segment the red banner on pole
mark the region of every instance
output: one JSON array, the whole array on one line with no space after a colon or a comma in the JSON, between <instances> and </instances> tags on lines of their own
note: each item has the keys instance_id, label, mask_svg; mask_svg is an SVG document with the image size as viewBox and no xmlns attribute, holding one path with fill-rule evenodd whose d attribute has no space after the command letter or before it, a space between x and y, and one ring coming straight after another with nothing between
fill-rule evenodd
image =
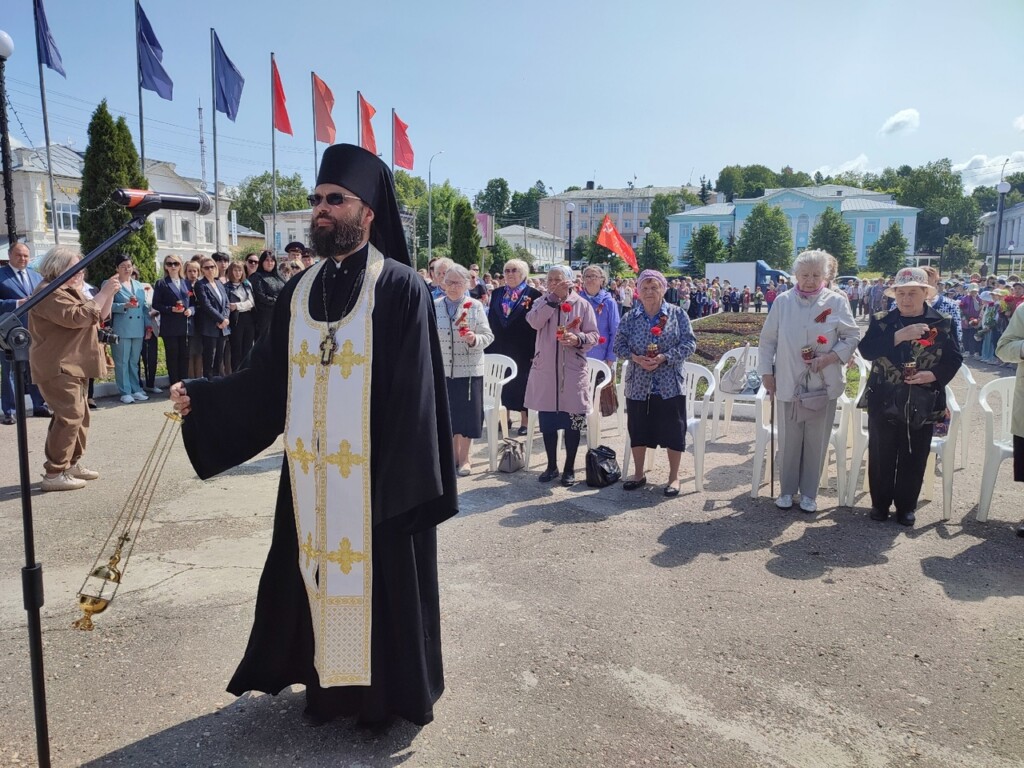
<instances>
[{"instance_id":1,"label":"red banner on pole","mask_svg":"<svg viewBox=\"0 0 1024 768\"><path fill-rule=\"evenodd\" d=\"M336 127L331 115L335 101L333 94L325 82L313 72L313 89L315 132L315 140L333 145L336 137Z\"/></svg>"},{"instance_id":2,"label":"red banner on pole","mask_svg":"<svg viewBox=\"0 0 1024 768\"><path fill-rule=\"evenodd\" d=\"M286 99L276 62L272 58L273 89L274 111L274 126L276 130L294 136L286 106Z\"/></svg>"},{"instance_id":3,"label":"red banner on pole","mask_svg":"<svg viewBox=\"0 0 1024 768\"><path fill-rule=\"evenodd\" d=\"M408 137L408 125L405 123L393 112L394 155L393 160L394 165L404 168L408 170L413 170L414 156L414 152L410 141Z\"/></svg>"},{"instance_id":4,"label":"red banner on pole","mask_svg":"<svg viewBox=\"0 0 1024 768\"><path fill-rule=\"evenodd\" d=\"M622 237L613 224L610 217L606 214L601 224L599 234L596 238L596 242L616 254L626 262L634 272L639 272L638 264L633 250Z\"/></svg>"},{"instance_id":5,"label":"red banner on pole","mask_svg":"<svg viewBox=\"0 0 1024 768\"><path fill-rule=\"evenodd\" d=\"M376 143L371 121L376 111L362 95L358 93L361 133L361 147L376 155L377 153Z\"/></svg>"}]
</instances>

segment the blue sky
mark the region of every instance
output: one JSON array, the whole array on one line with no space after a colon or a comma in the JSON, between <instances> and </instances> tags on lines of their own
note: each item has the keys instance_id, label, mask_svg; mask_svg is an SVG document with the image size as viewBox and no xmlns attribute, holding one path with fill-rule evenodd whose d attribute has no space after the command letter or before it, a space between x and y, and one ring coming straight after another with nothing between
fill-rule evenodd
<instances>
[{"instance_id":1,"label":"blue sky","mask_svg":"<svg viewBox=\"0 0 1024 768\"><path fill-rule=\"evenodd\" d=\"M415 174L425 177L432 153L434 182L449 180L471 197L492 177L502 176L521 191L540 179L555 191L592 179L607 187L680 184L714 177L724 164L761 162L773 168L872 170L948 157L965 169L966 184L995 182L1005 158L1008 171L1024 171L1024 92L1018 82L1024 58L1018 31L1024 28L1024 4L1018 0L896 0L736 2L524 0L506 4L469 0L342 2L247 0L144 0L143 5L165 51L164 64L174 83L173 103L144 91L147 157L173 161L185 175L200 176L197 103L204 104L208 179L212 182L209 28L215 26L227 53L247 79L236 123L218 114L220 179L231 185L270 168L269 53L276 52L295 137L277 134L278 170L313 177L310 69L315 70L334 91L338 141L355 141L355 93L358 88L378 111L374 124L379 147L390 162L390 111L393 106L407 124L416 155ZM133 0L44 0L52 32L63 58L67 79L46 70L52 141L85 148L89 116L102 97L138 131ZM12 36L17 50L6 66L9 97L25 128L12 115L11 134L19 142L43 145L31 0L5 0L0 26Z\"/></svg>"}]
</instances>

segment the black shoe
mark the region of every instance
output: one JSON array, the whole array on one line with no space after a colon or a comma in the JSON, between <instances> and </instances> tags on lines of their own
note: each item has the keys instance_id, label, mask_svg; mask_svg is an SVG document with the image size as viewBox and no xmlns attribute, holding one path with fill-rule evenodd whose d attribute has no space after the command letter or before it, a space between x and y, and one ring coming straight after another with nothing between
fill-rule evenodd
<instances>
[{"instance_id":1,"label":"black shoe","mask_svg":"<svg viewBox=\"0 0 1024 768\"><path fill-rule=\"evenodd\" d=\"M566 487L570 487L576 484L574 472L570 470L562 473L561 478L561 484Z\"/></svg>"},{"instance_id":2,"label":"black shoe","mask_svg":"<svg viewBox=\"0 0 1024 768\"><path fill-rule=\"evenodd\" d=\"M678 496L680 492L680 488L677 486L667 485L664 490L664 496L669 497L674 497Z\"/></svg>"},{"instance_id":3,"label":"black shoe","mask_svg":"<svg viewBox=\"0 0 1024 768\"><path fill-rule=\"evenodd\" d=\"M646 476L644 476L639 479L628 480L622 483L623 490L632 491L640 488L647 484Z\"/></svg>"},{"instance_id":4,"label":"black shoe","mask_svg":"<svg viewBox=\"0 0 1024 768\"><path fill-rule=\"evenodd\" d=\"M518 428L517 435L520 436L526 436L528 433L528 428L525 426L521 426Z\"/></svg>"},{"instance_id":5,"label":"black shoe","mask_svg":"<svg viewBox=\"0 0 1024 768\"><path fill-rule=\"evenodd\" d=\"M889 512L886 510L880 510L876 508L872 508L870 515L870 519L877 521L886 521L889 517Z\"/></svg>"},{"instance_id":6,"label":"black shoe","mask_svg":"<svg viewBox=\"0 0 1024 768\"><path fill-rule=\"evenodd\" d=\"M913 526L916 519L915 512L911 510L912 511L897 511L897 520L900 525L909 526Z\"/></svg>"},{"instance_id":7,"label":"black shoe","mask_svg":"<svg viewBox=\"0 0 1024 768\"><path fill-rule=\"evenodd\" d=\"M33 409L33 417L39 417L48 418L52 417L52 413L48 406L44 405L39 408Z\"/></svg>"},{"instance_id":8,"label":"black shoe","mask_svg":"<svg viewBox=\"0 0 1024 768\"><path fill-rule=\"evenodd\" d=\"M559 475L557 468L549 468L543 473L539 476L538 481L544 483L549 482L554 479Z\"/></svg>"},{"instance_id":9,"label":"black shoe","mask_svg":"<svg viewBox=\"0 0 1024 768\"><path fill-rule=\"evenodd\" d=\"M14 416L9 414L4 414L0 419L0 424L7 425L15 425L16 421Z\"/></svg>"},{"instance_id":10,"label":"black shoe","mask_svg":"<svg viewBox=\"0 0 1024 768\"><path fill-rule=\"evenodd\" d=\"M89 409L93 410L98 408L96 401L92 398L87 398L87 405Z\"/></svg>"},{"instance_id":11,"label":"black shoe","mask_svg":"<svg viewBox=\"0 0 1024 768\"><path fill-rule=\"evenodd\" d=\"M1016 531L1016 535L1019 537L1024 538L1024 522L1023 522L1017 527Z\"/></svg>"}]
</instances>

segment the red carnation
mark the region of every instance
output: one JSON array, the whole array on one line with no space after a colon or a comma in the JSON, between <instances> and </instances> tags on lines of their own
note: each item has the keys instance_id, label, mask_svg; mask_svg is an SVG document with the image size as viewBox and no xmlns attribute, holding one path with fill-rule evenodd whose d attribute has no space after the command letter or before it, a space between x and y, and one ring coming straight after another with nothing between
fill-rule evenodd
<instances>
[{"instance_id":1,"label":"red carnation","mask_svg":"<svg viewBox=\"0 0 1024 768\"><path fill-rule=\"evenodd\" d=\"M567 313L571 311L572 309L572 305L568 302L564 302L561 306L562 311Z\"/></svg>"},{"instance_id":2,"label":"red carnation","mask_svg":"<svg viewBox=\"0 0 1024 768\"><path fill-rule=\"evenodd\" d=\"M472 307L472 303L471 301L466 301L463 305L464 309L468 309Z\"/></svg>"},{"instance_id":3,"label":"red carnation","mask_svg":"<svg viewBox=\"0 0 1024 768\"><path fill-rule=\"evenodd\" d=\"M605 344L607 340L606 337L602 336L600 336L599 339L599 344Z\"/></svg>"},{"instance_id":4,"label":"red carnation","mask_svg":"<svg viewBox=\"0 0 1024 768\"><path fill-rule=\"evenodd\" d=\"M828 342L827 338L823 335L819 335L817 338L817 343L820 344L824 344Z\"/></svg>"},{"instance_id":5,"label":"red carnation","mask_svg":"<svg viewBox=\"0 0 1024 768\"><path fill-rule=\"evenodd\" d=\"M655 326L655 327L651 329L651 333L655 336L659 336L662 334L662 330L661 326Z\"/></svg>"},{"instance_id":6,"label":"red carnation","mask_svg":"<svg viewBox=\"0 0 1024 768\"><path fill-rule=\"evenodd\" d=\"M922 347L931 347L935 342L931 340L926 338L925 339L921 339L916 342Z\"/></svg>"}]
</instances>

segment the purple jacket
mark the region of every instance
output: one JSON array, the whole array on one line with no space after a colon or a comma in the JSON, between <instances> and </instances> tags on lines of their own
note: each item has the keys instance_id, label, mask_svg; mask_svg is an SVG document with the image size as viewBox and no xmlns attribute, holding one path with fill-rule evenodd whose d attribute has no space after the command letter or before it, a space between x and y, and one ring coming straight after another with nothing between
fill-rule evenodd
<instances>
[{"instance_id":1,"label":"purple jacket","mask_svg":"<svg viewBox=\"0 0 1024 768\"><path fill-rule=\"evenodd\" d=\"M586 352L598 343L599 335L594 312L589 302L573 291L565 301L572 307L568 313L561 310L561 303L550 294L546 294L535 301L526 318L530 326L537 330L536 344L525 395L525 404L528 409L551 412L560 411L572 414L585 414L589 409L591 397ZM566 347L558 342L556 333L559 326L568 326L578 319L578 324L568 332L579 335L583 344L579 347ZM547 300L557 303L551 307Z\"/></svg>"}]
</instances>

